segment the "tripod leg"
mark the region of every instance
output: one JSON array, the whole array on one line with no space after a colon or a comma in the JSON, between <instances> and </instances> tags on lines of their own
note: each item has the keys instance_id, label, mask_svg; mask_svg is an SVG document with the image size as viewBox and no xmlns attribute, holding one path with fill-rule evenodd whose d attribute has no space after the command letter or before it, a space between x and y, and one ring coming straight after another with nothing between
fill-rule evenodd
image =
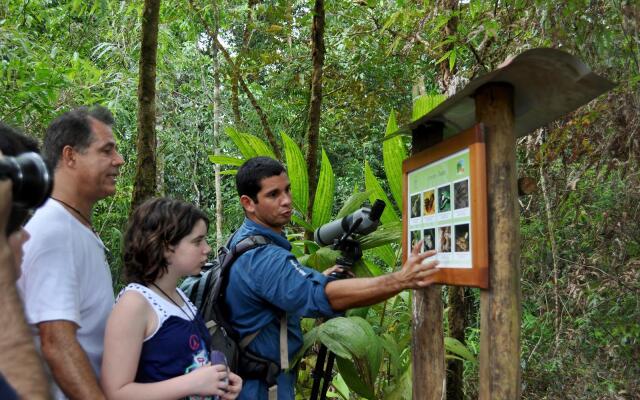
<instances>
[{"instance_id":1,"label":"tripod leg","mask_svg":"<svg viewBox=\"0 0 640 400\"><path fill-rule=\"evenodd\" d=\"M335 358L335 353L329 352L324 376L324 380L320 398L320 400L325 400L329 385L332 381L332 371Z\"/></svg>"},{"instance_id":2,"label":"tripod leg","mask_svg":"<svg viewBox=\"0 0 640 400\"><path fill-rule=\"evenodd\" d=\"M321 345L317 356L316 363L313 374L313 384L311 393L310 400L316 400L318 397L320 385L322 379L325 373L323 373L327 349L325 345Z\"/></svg>"}]
</instances>

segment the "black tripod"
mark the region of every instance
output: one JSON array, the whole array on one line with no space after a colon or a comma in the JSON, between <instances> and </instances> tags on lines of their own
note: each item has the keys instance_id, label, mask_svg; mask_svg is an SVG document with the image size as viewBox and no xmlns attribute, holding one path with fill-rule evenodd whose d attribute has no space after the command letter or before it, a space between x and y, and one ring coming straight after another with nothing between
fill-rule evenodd
<instances>
[{"instance_id":1,"label":"black tripod","mask_svg":"<svg viewBox=\"0 0 640 400\"><path fill-rule=\"evenodd\" d=\"M343 272L333 272L331 276L341 279L350 278L349 272L356 262L362 258L362 251L359 241L349 238L358 227L363 220L359 219L353 225L332 247L333 249L341 252L341 256L336 260L336 264L342 266L344 270ZM316 364L312 375L314 380L311 393L310 400L314 400L318 399L320 383L323 382L322 389L320 393L320 400L325 400L327 391L332 379L332 371L335 358L335 354L328 351L327 347L321 344L317 357ZM326 359L326 367L325 364L325 357Z\"/></svg>"}]
</instances>

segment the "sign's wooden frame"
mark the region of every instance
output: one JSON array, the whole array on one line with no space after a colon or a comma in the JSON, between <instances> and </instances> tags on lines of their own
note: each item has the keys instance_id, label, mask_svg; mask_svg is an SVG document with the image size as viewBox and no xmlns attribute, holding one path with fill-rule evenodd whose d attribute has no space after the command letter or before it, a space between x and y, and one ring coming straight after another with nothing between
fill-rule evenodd
<instances>
[{"instance_id":1,"label":"sign's wooden frame","mask_svg":"<svg viewBox=\"0 0 640 400\"><path fill-rule=\"evenodd\" d=\"M487 194L486 159L485 151L484 128L481 123L473 127L412 156L403 162L403 196L404 206L402 211L403 231L402 236L403 264L406 260L408 255L408 244L410 239L408 232L410 200L408 190L408 175L412 172L462 150L469 149L470 173L469 179L470 205L470 229L472 234L471 249L471 268L439 268L434 277L436 283L461 286L471 286L486 289L489 283L488 274L488 264Z\"/></svg>"}]
</instances>

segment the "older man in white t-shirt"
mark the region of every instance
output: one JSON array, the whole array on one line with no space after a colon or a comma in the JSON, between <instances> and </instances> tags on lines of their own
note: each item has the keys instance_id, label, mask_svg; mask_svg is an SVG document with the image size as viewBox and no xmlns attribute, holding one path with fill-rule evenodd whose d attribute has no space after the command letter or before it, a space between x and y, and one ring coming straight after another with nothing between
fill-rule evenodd
<instances>
[{"instance_id":1,"label":"older man in white t-shirt","mask_svg":"<svg viewBox=\"0 0 640 400\"><path fill-rule=\"evenodd\" d=\"M115 193L116 178L120 167L124 162L117 150L112 130L113 118L106 108L98 107L91 110L83 108L67 112L52 122L47 130L44 141L44 155L55 169L55 181L51 199L36 212L26 227L32 238L26 245L21 277L18 284L24 300L27 319L33 327L42 353L53 379L56 399L100 399L105 398L98 383L103 347L104 327L114 301L111 274L106 259L106 248L93 228L91 220L92 208L96 202Z\"/></svg>"}]
</instances>

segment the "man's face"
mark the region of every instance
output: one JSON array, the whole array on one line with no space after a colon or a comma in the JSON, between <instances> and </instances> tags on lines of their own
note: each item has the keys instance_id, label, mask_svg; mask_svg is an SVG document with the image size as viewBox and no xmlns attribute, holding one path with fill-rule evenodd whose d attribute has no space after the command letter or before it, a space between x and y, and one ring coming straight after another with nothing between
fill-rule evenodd
<instances>
[{"instance_id":1,"label":"man's face","mask_svg":"<svg viewBox=\"0 0 640 400\"><path fill-rule=\"evenodd\" d=\"M81 189L85 192L86 196L94 202L114 194L116 189L116 178L119 174L119 168L124 164L124 160L117 151L116 144L111 127L91 117L92 139L90 144L86 149L75 152L76 168Z\"/></svg>"},{"instance_id":2,"label":"man's face","mask_svg":"<svg viewBox=\"0 0 640 400\"><path fill-rule=\"evenodd\" d=\"M257 195L257 201L255 201L248 196L244 195L241 198L241 202L249 218L258 223L267 227L271 228L277 232L281 232L283 227L290 222L292 210L292 203L289 178L285 172L279 175L266 178L260 181L261 189Z\"/></svg>"}]
</instances>

